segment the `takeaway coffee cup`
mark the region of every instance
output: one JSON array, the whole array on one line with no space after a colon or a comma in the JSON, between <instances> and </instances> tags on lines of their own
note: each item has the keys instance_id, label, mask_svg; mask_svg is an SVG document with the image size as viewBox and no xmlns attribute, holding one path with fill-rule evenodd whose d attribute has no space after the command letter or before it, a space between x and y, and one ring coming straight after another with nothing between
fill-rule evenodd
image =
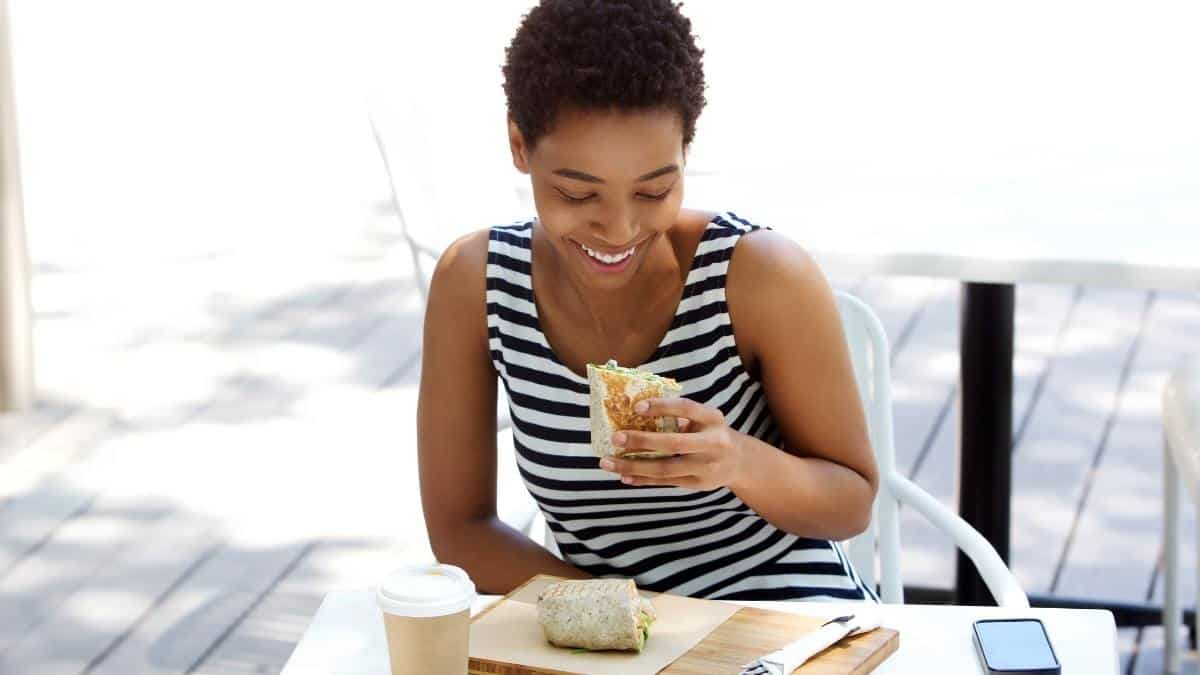
<instances>
[{"instance_id":1,"label":"takeaway coffee cup","mask_svg":"<svg viewBox=\"0 0 1200 675\"><path fill-rule=\"evenodd\" d=\"M398 569L387 575L377 589L377 600L382 613L387 641L392 675L462 675L468 671L469 625L470 608L475 598L475 588L465 571L451 565L436 564L411 566Z\"/></svg>"}]
</instances>

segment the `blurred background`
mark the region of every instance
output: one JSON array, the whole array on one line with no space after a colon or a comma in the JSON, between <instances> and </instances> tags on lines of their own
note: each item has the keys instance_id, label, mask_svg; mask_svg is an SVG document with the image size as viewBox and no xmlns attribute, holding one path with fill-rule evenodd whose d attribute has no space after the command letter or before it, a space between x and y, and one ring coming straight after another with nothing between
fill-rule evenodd
<instances>
[{"instance_id":1,"label":"blurred background","mask_svg":"<svg viewBox=\"0 0 1200 675\"><path fill-rule=\"evenodd\" d=\"M441 245L472 230L532 214L508 155L500 68L505 48L530 2L226 2L7 0L13 94L31 303L33 402L27 409L0 413L0 673L278 673L327 590L367 586L400 562L428 558L414 464L423 274ZM709 97L688 162L692 206L768 213L797 200L820 212L881 218L921 212L925 197L908 186L942 180L965 196L941 216L1054 223L1083 214L1100 229L1148 218L1187 233L1200 204L1200 89L1194 86L1199 9L1185 2L842 3L694 0L683 5L704 48ZM1168 367L1198 345L1200 301L1192 294L1033 284L1018 289L1012 567L1028 591L1146 602L1160 597L1161 446L1157 404ZM941 278L833 276L834 285L859 293L879 312L893 341L898 447L910 477L955 507L958 284ZM954 571L950 547L908 514L902 530L906 582L946 586ZM1159 672L1161 628L1121 630L1124 672ZM500 515L520 527L533 515L502 437ZM742 175L741 188L702 187L717 171ZM845 199L847 185L870 185L878 199ZM1194 597L1194 574L1184 574L1184 598ZM1185 545L1185 569L1194 570L1195 550ZM1183 541L1194 541L1194 518L1187 518ZM1132 186L1143 199L1112 198Z\"/></svg>"}]
</instances>

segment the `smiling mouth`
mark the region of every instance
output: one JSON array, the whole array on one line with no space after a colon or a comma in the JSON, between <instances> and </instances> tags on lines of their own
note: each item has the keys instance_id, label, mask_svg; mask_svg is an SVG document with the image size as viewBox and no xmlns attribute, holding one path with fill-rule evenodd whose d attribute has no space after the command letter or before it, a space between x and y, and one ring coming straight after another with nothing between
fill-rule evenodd
<instances>
[{"instance_id":1,"label":"smiling mouth","mask_svg":"<svg viewBox=\"0 0 1200 675\"><path fill-rule=\"evenodd\" d=\"M608 265L615 265L624 261L634 254L641 243L636 244L621 252L614 254L604 253L593 249L577 241L574 241L588 256L601 263Z\"/></svg>"}]
</instances>

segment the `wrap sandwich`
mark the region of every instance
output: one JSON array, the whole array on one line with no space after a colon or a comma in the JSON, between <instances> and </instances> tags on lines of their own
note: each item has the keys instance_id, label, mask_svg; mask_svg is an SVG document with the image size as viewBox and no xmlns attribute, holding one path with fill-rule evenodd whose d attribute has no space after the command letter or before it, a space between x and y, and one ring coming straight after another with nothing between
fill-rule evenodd
<instances>
[{"instance_id":1,"label":"wrap sandwich","mask_svg":"<svg viewBox=\"0 0 1200 675\"><path fill-rule=\"evenodd\" d=\"M652 398L671 398L680 396L681 387L674 379L666 378L647 372L619 366L614 360L602 366L587 364L590 398L591 445L595 454L601 457L614 455L634 459L656 459L670 457L671 453L642 450L629 451L613 447L611 440L613 432L624 430L663 432L674 432L678 430L676 417L645 417L634 412L634 406L640 401Z\"/></svg>"},{"instance_id":2,"label":"wrap sandwich","mask_svg":"<svg viewBox=\"0 0 1200 675\"><path fill-rule=\"evenodd\" d=\"M593 650L608 650L641 651L645 644L654 615L652 604L638 594L635 582L630 579L590 579L558 582L548 587L539 595L537 603L538 618L548 641L555 646Z\"/></svg>"}]
</instances>

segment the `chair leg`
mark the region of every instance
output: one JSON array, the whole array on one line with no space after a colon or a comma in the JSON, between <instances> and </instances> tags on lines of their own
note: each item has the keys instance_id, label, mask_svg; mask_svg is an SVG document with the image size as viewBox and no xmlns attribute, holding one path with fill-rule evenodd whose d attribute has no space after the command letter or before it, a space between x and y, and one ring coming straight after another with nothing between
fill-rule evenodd
<instances>
[{"instance_id":1,"label":"chair leg","mask_svg":"<svg viewBox=\"0 0 1200 675\"><path fill-rule=\"evenodd\" d=\"M1165 635L1164 669L1168 674L1180 673L1181 657L1180 632L1181 620L1179 589L1179 519L1180 509L1179 480L1169 447L1164 438L1164 455L1163 459L1164 493L1164 560L1163 564L1164 582L1163 626Z\"/></svg>"}]
</instances>

